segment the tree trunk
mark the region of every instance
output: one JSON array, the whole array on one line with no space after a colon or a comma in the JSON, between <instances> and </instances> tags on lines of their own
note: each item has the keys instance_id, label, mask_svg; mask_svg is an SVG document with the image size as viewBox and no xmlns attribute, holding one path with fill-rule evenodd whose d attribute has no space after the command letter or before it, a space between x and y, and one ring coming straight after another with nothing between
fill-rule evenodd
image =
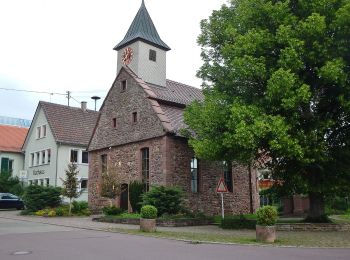
<instances>
[{"instance_id":1,"label":"tree trunk","mask_svg":"<svg viewBox=\"0 0 350 260\"><path fill-rule=\"evenodd\" d=\"M325 215L325 207L324 198L322 194L320 193L311 193L313 192L309 193L310 207L307 218L312 219L318 219Z\"/></svg>"},{"instance_id":2,"label":"tree trunk","mask_svg":"<svg viewBox=\"0 0 350 260\"><path fill-rule=\"evenodd\" d=\"M69 204L69 216L71 216L71 211L72 205L71 200L72 200L70 197Z\"/></svg>"}]
</instances>

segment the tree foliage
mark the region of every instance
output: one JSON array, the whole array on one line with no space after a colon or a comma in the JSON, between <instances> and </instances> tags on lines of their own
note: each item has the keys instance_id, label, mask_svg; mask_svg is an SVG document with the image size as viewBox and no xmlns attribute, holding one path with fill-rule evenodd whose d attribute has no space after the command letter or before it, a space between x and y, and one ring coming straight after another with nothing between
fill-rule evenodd
<instances>
[{"instance_id":1,"label":"tree foliage","mask_svg":"<svg viewBox=\"0 0 350 260\"><path fill-rule=\"evenodd\" d=\"M36 185L31 185L27 187L26 187L24 192L23 199L27 210L33 212L44 209L44 208L49 207L51 208L59 206L61 202L61 188L57 187L47 187Z\"/></svg>"},{"instance_id":2,"label":"tree foliage","mask_svg":"<svg viewBox=\"0 0 350 260\"><path fill-rule=\"evenodd\" d=\"M17 177L12 177L12 174L8 172L4 171L1 171L0 174L0 192L5 193L11 193L19 196L23 194L23 189L22 185Z\"/></svg>"},{"instance_id":3,"label":"tree foliage","mask_svg":"<svg viewBox=\"0 0 350 260\"><path fill-rule=\"evenodd\" d=\"M270 166L274 178L283 180L283 189L292 192L302 192L312 194L311 214L321 214L324 195L344 192L349 188L350 172L350 0L231 0L228 5L223 5L221 9L213 12L210 18L201 22L202 33L197 40L202 47L203 65L198 73L204 82L205 101L195 103L188 108L185 114L185 121L196 134L189 141L198 156L208 159L233 159L244 163L248 163L259 158L261 152L267 153L272 159ZM313 210L316 204L321 205L320 210Z\"/></svg>"},{"instance_id":4,"label":"tree foliage","mask_svg":"<svg viewBox=\"0 0 350 260\"><path fill-rule=\"evenodd\" d=\"M121 177L117 172L116 168L112 168L114 169L108 169L108 171L102 173L101 187L101 196L110 199L110 203L112 207L112 200L114 199L122 193L122 181Z\"/></svg>"},{"instance_id":5,"label":"tree foliage","mask_svg":"<svg viewBox=\"0 0 350 260\"><path fill-rule=\"evenodd\" d=\"M66 175L64 180L63 178L62 180L63 184L62 187L62 195L68 198L69 198L69 206L70 204L69 211L69 215L71 215L72 203L72 199L77 198L82 194L78 190L78 186L79 184L77 178L79 171L76 163L69 163L67 167L69 168L65 170Z\"/></svg>"}]
</instances>

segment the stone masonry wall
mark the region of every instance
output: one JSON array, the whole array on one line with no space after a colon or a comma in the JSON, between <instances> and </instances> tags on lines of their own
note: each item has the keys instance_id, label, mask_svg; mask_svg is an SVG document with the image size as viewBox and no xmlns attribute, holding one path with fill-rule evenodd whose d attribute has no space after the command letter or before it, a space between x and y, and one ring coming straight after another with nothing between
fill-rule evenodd
<instances>
[{"instance_id":1,"label":"stone masonry wall","mask_svg":"<svg viewBox=\"0 0 350 260\"><path fill-rule=\"evenodd\" d=\"M220 195L216 193L216 189L218 181L223 175L222 163L199 160L199 193L191 193L190 168L190 161L194 154L193 150L188 145L186 139L180 138L168 138L168 150L170 154L170 170L168 176L168 184L182 187L185 191L186 195L186 203L188 207L194 211L204 212L210 215L221 214L221 199ZM250 213L249 175L247 167L235 164L232 169L233 177L233 192L224 194L225 214L231 214ZM259 205L259 199L257 191L257 180L256 171L252 170L252 176L253 210L255 211Z\"/></svg>"},{"instance_id":2,"label":"stone masonry wall","mask_svg":"<svg viewBox=\"0 0 350 260\"><path fill-rule=\"evenodd\" d=\"M129 74L124 70L121 71L106 98L100 112L101 113L96 130L92 138L89 148L91 150L104 149L102 148L117 146L161 136L165 134L161 121L154 111L150 102L145 92ZM121 84L125 79L127 83L126 91L122 91ZM133 122L133 113L137 113L137 123ZM116 118L116 127L113 126L113 119Z\"/></svg>"},{"instance_id":3,"label":"stone masonry wall","mask_svg":"<svg viewBox=\"0 0 350 260\"><path fill-rule=\"evenodd\" d=\"M199 161L199 168L200 184L198 193L192 193L190 189L190 161L193 156L193 151L187 144L187 140L183 138L177 138L169 136L160 137L116 147L90 152L89 183L89 203L92 210L97 211L105 205L108 205L108 200L101 198L99 194L99 187L101 179L101 155L106 154L108 159L108 169L116 170L121 176L124 183L128 183L133 180L137 180L141 181L141 148L149 147L150 153L150 185L159 185L180 186L185 192L185 199L187 207L194 211L199 211L209 215L220 214L221 210L221 202L220 197L215 191L219 178L224 174L220 163L203 161ZM234 185L232 193L224 194L225 210L226 214L231 214L250 213L249 183L248 172L246 167L235 165L233 169L233 181ZM256 189L256 174L253 170L252 175L253 206L255 210L259 204L258 195L254 194ZM119 205L118 197L114 204Z\"/></svg>"}]
</instances>

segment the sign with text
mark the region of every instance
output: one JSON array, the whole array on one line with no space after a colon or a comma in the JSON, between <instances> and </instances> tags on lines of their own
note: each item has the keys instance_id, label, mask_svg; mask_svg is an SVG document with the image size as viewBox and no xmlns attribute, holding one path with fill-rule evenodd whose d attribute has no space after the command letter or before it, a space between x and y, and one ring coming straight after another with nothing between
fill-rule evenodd
<instances>
[{"instance_id":1,"label":"sign with text","mask_svg":"<svg viewBox=\"0 0 350 260\"><path fill-rule=\"evenodd\" d=\"M44 175L45 173L45 171L43 170L33 170L33 175Z\"/></svg>"}]
</instances>

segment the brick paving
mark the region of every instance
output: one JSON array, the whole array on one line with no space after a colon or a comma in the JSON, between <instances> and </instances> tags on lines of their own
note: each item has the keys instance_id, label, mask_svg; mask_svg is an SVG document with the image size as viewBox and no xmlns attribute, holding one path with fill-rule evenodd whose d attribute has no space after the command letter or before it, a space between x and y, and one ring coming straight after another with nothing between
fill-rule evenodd
<instances>
[{"instance_id":1,"label":"brick paving","mask_svg":"<svg viewBox=\"0 0 350 260\"><path fill-rule=\"evenodd\" d=\"M83 229L103 231L119 230L132 231L140 230L138 225L133 225L109 223L104 223L92 221L92 218L97 216L85 217L60 217L50 218L31 216L20 216L18 211L0 211L0 218L13 219L60 226ZM278 231L277 235L278 239L277 243L275 245L308 247L327 247L350 248L350 232L292 232ZM255 230L224 230L214 225L208 226L176 227L157 227L157 230L161 232L171 232L215 236L223 238L228 237L233 237L253 240L255 237Z\"/></svg>"}]
</instances>

